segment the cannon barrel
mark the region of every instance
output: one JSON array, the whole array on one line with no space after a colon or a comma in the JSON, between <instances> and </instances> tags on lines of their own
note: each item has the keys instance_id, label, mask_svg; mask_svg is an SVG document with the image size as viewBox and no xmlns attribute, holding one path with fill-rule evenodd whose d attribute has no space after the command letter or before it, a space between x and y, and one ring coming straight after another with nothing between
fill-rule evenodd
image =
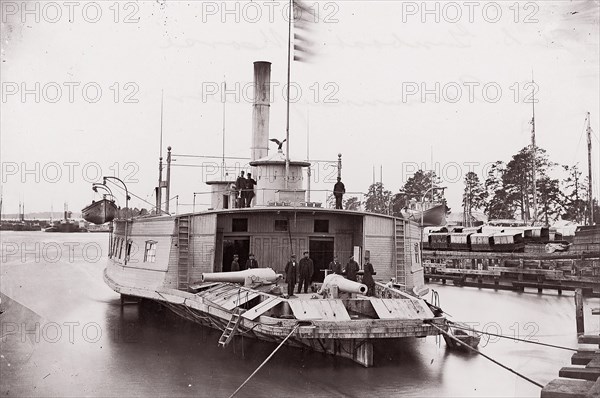
<instances>
[{"instance_id":1,"label":"cannon barrel","mask_svg":"<svg viewBox=\"0 0 600 398\"><path fill-rule=\"evenodd\" d=\"M201 282L221 282L242 283L246 282L246 278L250 278L254 281L264 281L273 282L282 276L276 273L272 268L257 268L255 269L249 269L241 271L211 273L201 273Z\"/></svg>"},{"instance_id":2,"label":"cannon barrel","mask_svg":"<svg viewBox=\"0 0 600 398\"><path fill-rule=\"evenodd\" d=\"M323 284L320 291L317 293L321 294L325 288L329 288L334 285L337 285L340 292L366 294L368 290L367 286L364 284L356 282L349 280L342 276L337 274L330 274L325 277Z\"/></svg>"}]
</instances>

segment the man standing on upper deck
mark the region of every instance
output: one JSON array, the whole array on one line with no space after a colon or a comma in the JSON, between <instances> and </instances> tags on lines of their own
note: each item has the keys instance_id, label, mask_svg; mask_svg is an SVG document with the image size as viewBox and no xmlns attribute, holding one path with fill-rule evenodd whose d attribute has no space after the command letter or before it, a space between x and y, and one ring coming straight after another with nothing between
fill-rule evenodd
<instances>
[{"instance_id":1,"label":"man standing on upper deck","mask_svg":"<svg viewBox=\"0 0 600 398\"><path fill-rule=\"evenodd\" d=\"M251 173L247 173L247 177L245 181L245 187L246 189L244 199L245 207L251 207L251 203L254 196L255 196L254 189L254 188L257 183L251 176Z\"/></svg>"},{"instance_id":2,"label":"man standing on upper deck","mask_svg":"<svg viewBox=\"0 0 600 398\"><path fill-rule=\"evenodd\" d=\"M256 259L255 258L253 253L249 253L249 258L246 263L246 269L249 269L258 268L258 263Z\"/></svg>"},{"instance_id":3,"label":"man standing on upper deck","mask_svg":"<svg viewBox=\"0 0 600 398\"><path fill-rule=\"evenodd\" d=\"M333 191L336 202L336 209L343 209L342 202L343 196L345 193L345 187L343 183L341 182L341 178L337 176L337 182L334 186L334 187Z\"/></svg>"},{"instance_id":4,"label":"man standing on upper deck","mask_svg":"<svg viewBox=\"0 0 600 398\"><path fill-rule=\"evenodd\" d=\"M301 293L302 286L304 286L304 293L307 293L308 287L311 282L312 282L312 278L314 270L314 265L312 259L309 258L309 252L304 252L304 257L300 260L299 267L299 278L298 293Z\"/></svg>"},{"instance_id":5,"label":"man standing on upper deck","mask_svg":"<svg viewBox=\"0 0 600 398\"><path fill-rule=\"evenodd\" d=\"M292 254L290 261L286 264L285 271L285 279L287 283L288 287L288 297L292 297L294 292L294 288L297 279L298 265L295 254Z\"/></svg>"},{"instance_id":6,"label":"man standing on upper deck","mask_svg":"<svg viewBox=\"0 0 600 398\"><path fill-rule=\"evenodd\" d=\"M352 255L351 255L345 269L346 279L357 282L357 274L359 270L359 266L357 262L354 260L354 256Z\"/></svg>"},{"instance_id":7,"label":"man standing on upper deck","mask_svg":"<svg viewBox=\"0 0 600 398\"><path fill-rule=\"evenodd\" d=\"M245 200L246 184L246 180L244 177L244 171L242 170L239 177L237 178L236 183L236 207L239 208L245 207Z\"/></svg>"}]
</instances>

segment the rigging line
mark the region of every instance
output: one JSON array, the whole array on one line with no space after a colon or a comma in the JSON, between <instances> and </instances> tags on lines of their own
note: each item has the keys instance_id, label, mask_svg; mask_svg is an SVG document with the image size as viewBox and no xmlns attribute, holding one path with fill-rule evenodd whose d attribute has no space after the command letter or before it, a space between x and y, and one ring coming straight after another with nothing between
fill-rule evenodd
<instances>
[{"instance_id":1,"label":"rigging line","mask_svg":"<svg viewBox=\"0 0 600 398\"><path fill-rule=\"evenodd\" d=\"M145 203L151 206L153 207L151 208L155 208L155 205L149 202L137 195L130 191L128 191L128 194L135 197ZM116 187L123 191L125 191L123 187L110 180L106 180L111 183Z\"/></svg>"},{"instance_id":2,"label":"rigging line","mask_svg":"<svg viewBox=\"0 0 600 398\"><path fill-rule=\"evenodd\" d=\"M275 349L247 379L231 394L229 398L231 398L235 396L250 380L274 355L283 345L296 331L300 324L296 324L296 325L292 330L285 338Z\"/></svg>"},{"instance_id":3,"label":"rigging line","mask_svg":"<svg viewBox=\"0 0 600 398\"><path fill-rule=\"evenodd\" d=\"M497 361L478 350L472 347L453 336L449 333L436 325L432 323L428 324L433 327L449 338L456 342L477 353L496 364L516 375L520 377L541 388L545 387L541 384L514 370L506 366Z\"/></svg>"},{"instance_id":4,"label":"rigging line","mask_svg":"<svg viewBox=\"0 0 600 398\"><path fill-rule=\"evenodd\" d=\"M583 126L578 143L576 147L575 152L573 156L573 161L575 160L579 152L581 142L584 135L585 132L586 134L587 117L587 115L583 123Z\"/></svg>"},{"instance_id":5,"label":"rigging line","mask_svg":"<svg viewBox=\"0 0 600 398\"><path fill-rule=\"evenodd\" d=\"M219 159L220 161L224 157L220 156L216 156L200 155L180 154L172 154L173 157L183 157L196 158L215 159ZM251 158L245 157L237 157L227 156L223 159L238 160L251 160Z\"/></svg>"},{"instance_id":6,"label":"rigging line","mask_svg":"<svg viewBox=\"0 0 600 398\"><path fill-rule=\"evenodd\" d=\"M528 343L556 348L560 349L573 351L577 352L578 350L572 348L554 345L551 344L538 342L530 340L521 339L513 337L502 335L486 332L464 327L458 326L454 322L448 321L453 324L451 325L458 329L467 330L475 332L492 336L504 338L517 341Z\"/></svg>"}]
</instances>

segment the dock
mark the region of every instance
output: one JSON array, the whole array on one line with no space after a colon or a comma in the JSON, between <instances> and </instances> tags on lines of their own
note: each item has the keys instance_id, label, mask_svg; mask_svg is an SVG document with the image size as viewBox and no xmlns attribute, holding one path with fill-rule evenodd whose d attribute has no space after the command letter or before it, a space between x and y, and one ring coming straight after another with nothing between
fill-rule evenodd
<instances>
[{"instance_id":1,"label":"dock","mask_svg":"<svg viewBox=\"0 0 600 398\"><path fill-rule=\"evenodd\" d=\"M597 346L595 349L585 348L580 349L571 356L571 366L564 367L559 370L559 378L553 380L544 387L541 392L541 398L596 398L600 397L600 348L600 335L587 335L584 330L583 323L584 314L583 309L582 291L579 289L575 291L575 302L578 339L579 344L593 344ZM599 309L592 309L592 315L600 315Z\"/></svg>"},{"instance_id":2,"label":"dock","mask_svg":"<svg viewBox=\"0 0 600 398\"><path fill-rule=\"evenodd\" d=\"M582 289L583 295L591 297L600 297L600 255L596 253L555 253L551 254L533 253L514 253L470 252L435 250L423 250L423 261L425 281L445 284L451 280L455 286L465 286L503 290L524 291L525 288L536 288L540 294L544 289L555 290L561 295L563 290L569 290Z\"/></svg>"}]
</instances>

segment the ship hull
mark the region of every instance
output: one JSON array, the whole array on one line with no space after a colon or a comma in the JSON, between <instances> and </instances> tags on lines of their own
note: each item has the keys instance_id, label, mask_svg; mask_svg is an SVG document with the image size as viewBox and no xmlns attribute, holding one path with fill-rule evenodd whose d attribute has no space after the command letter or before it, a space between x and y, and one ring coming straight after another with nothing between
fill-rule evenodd
<instances>
[{"instance_id":1,"label":"ship hull","mask_svg":"<svg viewBox=\"0 0 600 398\"><path fill-rule=\"evenodd\" d=\"M382 343L387 344L394 341L402 343L403 339L439 335L438 331L432 324L443 329L448 329L447 320L443 317L433 317L426 319L366 319L343 321L318 320L302 321L264 316L260 316L254 320L242 319L235 334L273 343L281 343L291 333L285 344L292 347L303 348L349 359L365 367L375 366L374 344ZM112 278L107 268L104 274L104 282L115 291L123 296L134 297L151 300L159 303L184 319L221 331L225 330L234 311L222 308L207 300L201 295L173 289L143 289L138 287L121 285ZM378 285L378 290L387 290L383 285ZM294 331L298 324L302 325ZM391 295L396 290L391 289ZM221 283L216 285L226 285Z\"/></svg>"}]
</instances>

